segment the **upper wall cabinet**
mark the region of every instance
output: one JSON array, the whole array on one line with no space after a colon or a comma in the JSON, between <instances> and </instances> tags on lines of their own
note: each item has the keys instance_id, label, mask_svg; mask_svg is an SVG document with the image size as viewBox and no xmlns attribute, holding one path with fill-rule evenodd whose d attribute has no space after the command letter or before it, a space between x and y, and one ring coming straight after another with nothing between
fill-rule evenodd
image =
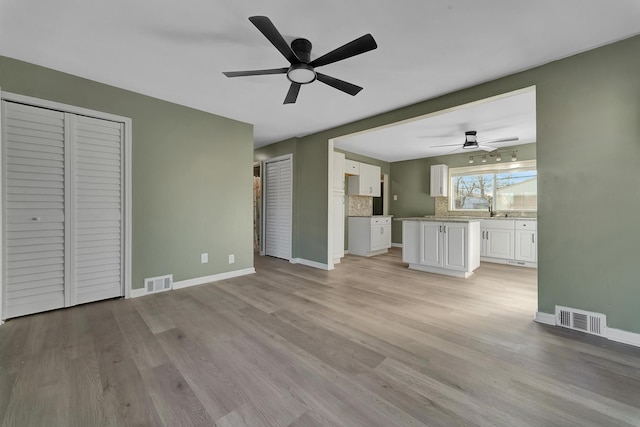
<instances>
[{"instance_id":1,"label":"upper wall cabinet","mask_svg":"<svg viewBox=\"0 0 640 427\"><path fill-rule=\"evenodd\" d=\"M349 176L348 181L349 186L348 193L350 195L355 195L380 197L381 193L381 189L380 185L381 179L381 167L363 163L359 163L359 175L355 176Z\"/></svg>"},{"instance_id":2,"label":"upper wall cabinet","mask_svg":"<svg viewBox=\"0 0 640 427\"><path fill-rule=\"evenodd\" d=\"M448 170L448 166L443 164L443 165L431 165L430 184L430 197L448 197L448 179L449 175Z\"/></svg>"},{"instance_id":3,"label":"upper wall cabinet","mask_svg":"<svg viewBox=\"0 0 640 427\"><path fill-rule=\"evenodd\" d=\"M360 173L360 163L356 161L352 160L346 159L344 165L344 173L348 175L359 175Z\"/></svg>"}]
</instances>

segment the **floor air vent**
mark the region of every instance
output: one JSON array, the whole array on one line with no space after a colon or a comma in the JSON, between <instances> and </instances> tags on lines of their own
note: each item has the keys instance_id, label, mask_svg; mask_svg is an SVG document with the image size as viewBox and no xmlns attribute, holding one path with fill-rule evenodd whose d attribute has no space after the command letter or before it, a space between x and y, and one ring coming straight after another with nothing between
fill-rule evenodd
<instances>
[{"instance_id":1,"label":"floor air vent","mask_svg":"<svg viewBox=\"0 0 640 427\"><path fill-rule=\"evenodd\" d=\"M168 275L164 276L160 276L152 278L147 278L144 280L146 292L147 294L165 291L172 289L172 281L173 283L172 275Z\"/></svg>"},{"instance_id":2,"label":"floor air vent","mask_svg":"<svg viewBox=\"0 0 640 427\"><path fill-rule=\"evenodd\" d=\"M600 336L606 337L606 315L604 314L575 309L561 306L556 306L556 325Z\"/></svg>"}]
</instances>

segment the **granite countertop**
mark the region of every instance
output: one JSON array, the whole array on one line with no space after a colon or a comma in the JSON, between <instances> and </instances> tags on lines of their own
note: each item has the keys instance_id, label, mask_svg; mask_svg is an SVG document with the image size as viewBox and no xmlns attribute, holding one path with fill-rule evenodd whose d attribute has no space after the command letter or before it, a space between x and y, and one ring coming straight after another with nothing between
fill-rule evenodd
<instances>
[{"instance_id":1,"label":"granite countertop","mask_svg":"<svg viewBox=\"0 0 640 427\"><path fill-rule=\"evenodd\" d=\"M362 218L368 218L381 217L379 218L386 217L393 217L393 215L350 215L347 217Z\"/></svg>"},{"instance_id":2,"label":"granite countertop","mask_svg":"<svg viewBox=\"0 0 640 427\"><path fill-rule=\"evenodd\" d=\"M424 216L431 218L437 218L444 221L451 219L465 219L488 220L520 220L537 221L537 217L527 217L517 216L509 216L508 217L502 216L497 216L491 217L485 216L481 217L469 216Z\"/></svg>"},{"instance_id":3,"label":"granite countertop","mask_svg":"<svg viewBox=\"0 0 640 427\"><path fill-rule=\"evenodd\" d=\"M394 221L412 221L435 222L455 222L464 223L479 222L480 219L476 218L468 217L444 217L426 216L421 217L415 217L395 218Z\"/></svg>"},{"instance_id":4,"label":"granite countertop","mask_svg":"<svg viewBox=\"0 0 640 427\"><path fill-rule=\"evenodd\" d=\"M436 216L431 215L427 216L419 217L395 218L394 221L402 221L406 220L411 221L424 221L447 222L474 222L482 220L520 220L535 221L538 219L534 217L506 217L502 216L498 217L484 217L462 216Z\"/></svg>"}]
</instances>

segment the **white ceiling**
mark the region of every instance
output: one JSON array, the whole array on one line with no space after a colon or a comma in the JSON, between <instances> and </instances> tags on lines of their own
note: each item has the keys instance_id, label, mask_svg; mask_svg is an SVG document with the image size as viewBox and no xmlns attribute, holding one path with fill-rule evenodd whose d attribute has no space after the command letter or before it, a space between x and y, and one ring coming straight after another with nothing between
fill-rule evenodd
<instances>
[{"instance_id":1,"label":"white ceiling","mask_svg":"<svg viewBox=\"0 0 640 427\"><path fill-rule=\"evenodd\" d=\"M334 141L335 147L385 161L392 162L458 153L472 154L476 151L489 152L500 148L536 142L536 91L532 87L442 111L394 124L338 138ZM477 131L478 149L462 149L466 131ZM484 141L517 138L517 140L483 144Z\"/></svg>"},{"instance_id":2,"label":"white ceiling","mask_svg":"<svg viewBox=\"0 0 640 427\"><path fill-rule=\"evenodd\" d=\"M509 74L634 35L639 32L640 0L451 0L447 1L407 0L396 2L377 0L243 0L118 0L102 1L80 0L0 0L0 54L253 124L257 147L295 136L302 136L397 108ZM369 32L378 42L379 49L323 67L319 71L364 87L354 98L317 81L302 88L296 104L282 105L289 84L284 74L230 79L223 76L221 71L286 67L287 61L246 18L255 15L268 15L287 41L303 36L313 43L312 59Z\"/></svg>"}]
</instances>

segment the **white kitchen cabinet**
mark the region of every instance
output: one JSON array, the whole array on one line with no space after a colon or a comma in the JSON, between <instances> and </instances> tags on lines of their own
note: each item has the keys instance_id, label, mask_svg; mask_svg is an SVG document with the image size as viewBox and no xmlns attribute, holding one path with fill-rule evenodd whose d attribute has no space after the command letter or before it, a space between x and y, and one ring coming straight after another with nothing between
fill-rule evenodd
<instances>
[{"instance_id":1,"label":"white kitchen cabinet","mask_svg":"<svg viewBox=\"0 0 640 427\"><path fill-rule=\"evenodd\" d=\"M344 166L344 170L345 174L350 175L359 175L360 173L360 163L356 161L348 159L346 159L345 162Z\"/></svg>"},{"instance_id":2,"label":"white kitchen cabinet","mask_svg":"<svg viewBox=\"0 0 640 427\"><path fill-rule=\"evenodd\" d=\"M537 263L537 221L519 221L515 221L515 260L534 263Z\"/></svg>"},{"instance_id":3,"label":"white kitchen cabinet","mask_svg":"<svg viewBox=\"0 0 640 427\"><path fill-rule=\"evenodd\" d=\"M344 257L344 251L345 247L344 240L344 232L345 198L344 193L338 192L334 192L333 197L333 263L339 263L341 258Z\"/></svg>"},{"instance_id":4,"label":"white kitchen cabinet","mask_svg":"<svg viewBox=\"0 0 640 427\"><path fill-rule=\"evenodd\" d=\"M349 176L348 181L349 186L348 193L350 195L370 196L375 197L380 197L381 167L363 163L359 163L359 175Z\"/></svg>"},{"instance_id":5,"label":"white kitchen cabinet","mask_svg":"<svg viewBox=\"0 0 640 427\"><path fill-rule=\"evenodd\" d=\"M377 217L372 219L370 245L370 250L374 252L381 250L387 251L387 249L391 247L391 217Z\"/></svg>"},{"instance_id":6,"label":"white kitchen cabinet","mask_svg":"<svg viewBox=\"0 0 640 427\"><path fill-rule=\"evenodd\" d=\"M417 270L468 278L480 263L480 225L478 221L460 222L446 222L406 220L403 223L403 261L409 263L409 268Z\"/></svg>"},{"instance_id":7,"label":"white kitchen cabinet","mask_svg":"<svg viewBox=\"0 0 640 427\"><path fill-rule=\"evenodd\" d=\"M449 175L448 166L443 164L444 165L432 165L430 172L430 197L448 197L448 183Z\"/></svg>"},{"instance_id":8,"label":"white kitchen cabinet","mask_svg":"<svg viewBox=\"0 0 640 427\"><path fill-rule=\"evenodd\" d=\"M372 217L349 217L348 244L349 254L364 256L371 256L386 253L391 246L391 217L385 216L376 216Z\"/></svg>"},{"instance_id":9,"label":"white kitchen cabinet","mask_svg":"<svg viewBox=\"0 0 640 427\"><path fill-rule=\"evenodd\" d=\"M333 173L332 177L333 185L333 192L344 192L345 188L345 154L338 152L333 152Z\"/></svg>"},{"instance_id":10,"label":"white kitchen cabinet","mask_svg":"<svg viewBox=\"0 0 640 427\"><path fill-rule=\"evenodd\" d=\"M481 253L482 261L498 263L502 263L535 268L537 265L537 221L533 220L489 219L485 220L481 220Z\"/></svg>"},{"instance_id":11,"label":"white kitchen cabinet","mask_svg":"<svg viewBox=\"0 0 640 427\"><path fill-rule=\"evenodd\" d=\"M515 250L514 247L514 220L481 220L481 256L486 257L502 259L514 259Z\"/></svg>"}]
</instances>

